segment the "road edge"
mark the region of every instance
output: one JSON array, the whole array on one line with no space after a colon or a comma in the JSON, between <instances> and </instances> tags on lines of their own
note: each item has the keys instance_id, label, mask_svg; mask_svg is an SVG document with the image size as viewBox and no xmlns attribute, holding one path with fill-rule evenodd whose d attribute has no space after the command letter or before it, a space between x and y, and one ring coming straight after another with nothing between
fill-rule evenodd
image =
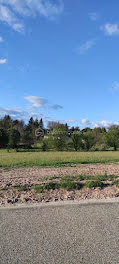
<instances>
[{"instance_id":1,"label":"road edge","mask_svg":"<svg viewBox=\"0 0 119 264\"><path fill-rule=\"evenodd\" d=\"M102 204L106 204L119 203L119 197L115 198L111 198L95 199L78 200L69 201L71 200L52 202L47 203L45 202L39 203L21 204L17 204L6 206L2 206L0 207L0 211L3 210L17 209L30 208L34 208L41 207L39 208L48 207L55 207L67 205L88 205L97 204L95 205L100 204L98 205Z\"/></svg>"}]
</instances>

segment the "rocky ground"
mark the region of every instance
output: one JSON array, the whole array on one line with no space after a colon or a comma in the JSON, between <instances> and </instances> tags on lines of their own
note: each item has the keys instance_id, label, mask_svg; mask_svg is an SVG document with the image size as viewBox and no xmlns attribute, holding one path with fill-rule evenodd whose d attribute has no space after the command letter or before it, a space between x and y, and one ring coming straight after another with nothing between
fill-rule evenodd
<instances>
[{"instance_id":1,"label":"rocky ground","mask_svg":"<svg viewBox=\"0 0 119 264\"><path fill-rule=\"evenodd\" d=\"M61 200L88 199L94 198L101 199L99 198L115 197L119 196L119 189L114 184L113 186L109 185L104 188L93 188L91 189L87 188L83 188L79 190L68 191L63 189L55 190L44 191L41 193L36 193L32 186L36 184L43 184L54 180L58 182L62 176L71 175L69 176L84 175L93 175L95 178L95 175L119 175L119 162L114 164L98 164L78 165L70 167L56 168L42 168L38 167L22 168L10 168L12 169L2 168L0 170L0 205L4 206L10 204L22 203L27 202L27 203L46 202ZM26 190L20 190L14 186L26 186Z\"/></svg>"}]
</instances>

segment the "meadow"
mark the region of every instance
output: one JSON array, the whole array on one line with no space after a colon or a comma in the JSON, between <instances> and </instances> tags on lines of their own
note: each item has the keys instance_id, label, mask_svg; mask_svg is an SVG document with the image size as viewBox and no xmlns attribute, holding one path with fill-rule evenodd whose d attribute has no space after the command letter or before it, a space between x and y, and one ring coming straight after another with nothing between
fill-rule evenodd
<instances>
[{"instance_id":1,"label":"meadow","mask_svg":"<svg viewBox=\"0 0 119 264\"><path fill-rule=\"evenodd\" d=\"M16 166L21 167L29 166L29 167L33 166L48 167L65 166L79 164L102 163L115 162L119 162L119 152L117 151L113 151L93 152L43 152L16 152L12 151L8 152L5 150L1 150L0 153L0 167L12 167Z\"/></svg>"}]
</instances>

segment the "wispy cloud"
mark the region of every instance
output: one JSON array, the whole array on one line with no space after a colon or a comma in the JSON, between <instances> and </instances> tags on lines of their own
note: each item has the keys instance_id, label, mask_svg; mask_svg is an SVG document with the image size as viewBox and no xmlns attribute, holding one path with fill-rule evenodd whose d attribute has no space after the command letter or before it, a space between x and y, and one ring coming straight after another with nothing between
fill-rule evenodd
<instances>
[{"instance_id":1,"label":"wispy cloud","mask_svg":"<svg viewBox=\"0 0 119 264\"><path fill-rule=\"evenodd\" d=\"M0 106L0 117L4 117L5 115L9 115L13 118L17 118L20 119L21 117L21 119L25 117L28 117L29 115L27 112L20 109L15 109L1 108Z\"/></svg>"},{"instance_id":2,"label":"wispy cloud","mask_svg":"<svg viewBox=\"0 0 119 264\"><path fill-rule=\"evenodd\" d=\"M0 42L3 42L4 41L3 37L0 36Z\"/></svg>"},{"instance_id":3,"label":"wispy cloud","mask_svg":"<svg viewBox=\"0 0 119 264\"><path fill-rule=\"evenodd\" d=\"M47 107L55 110L58 110L63 108L64 107L58 104L54 104L52 105L48 103L50 102L46 99L42 97L30 95L23 98L28 101L30 103L29 107L30 109L33 108L39 108L39 109Z\"/></svg>"},{"instance_id":4,"label":"wispy cloud","mask_svg":"<svg viewBox=\"0 0 119 264\"><path fill-rule=\"evenodd\" d=\"M7 63L7 59L0 59L0 64L6 64Z\"/></svg>"},{"instance_id":5,"label":"wispy cloud","mask_svg":"<svg viewBox=\"0 0 119 264\"><path fill-rule=\"evenodd\" d=\"M117 92L119 89L119 82L115 81L111 89L112 92Z\"/></svg>"},{"instance_id":6,"label":"wispy cloud","mask_svg":"<svg viewBox=\"0 0 119 264\"><path fill-rule=\"evenodd\" d=\"M103 31L104 31L105 34L109 36L116 35L118 35L119 33L119 25L117 24L113 24L107 23L99 28Z\"/></svg>"},{"instance_id":7,"label":"wispy cloud","mask_svg":"<svg viewBox=\"0 0 119 264\"><path fill-rule=\"evenodd\" d=\"M7 108L4 108L0 107L0 118L2 118L6 115L10 115L12 119L17 119L21 120L21 119L26 121L32 116L34 118L39 118L43 116L42 114L36 111L35 112L29 111L30 112L26 111L22 110L24 109L18 108L11 109Z\"/></svg>"},{"instance_id":8,"label":"wispy cloud","mask_svg":"<svg viewBox=\"0 0 119 264\"><path fill-rule=\"evenodd\" d=\"M90 122L89 119L82 119L81 122L81 124L95 128L95 127L98 128L96 127L108 128L113 125L119 125L119 122L112 122L105 120L93 122Z\"/></svg>"},{"instance_id":9,"label":"wispy cloud","mask_svg":"<svg viewBox=\"0 0 119 264\"><path fill-rule=\"evenodd\" d=\"M27 96L23 98L32 104L30 105L35 108L44 108L48 102L48 100L44 98L36 96Z\"/></svg>"},{"instance_id":10,"label":"wispy cloud","mask_svg":"<svg viewBox=\"0 0 119 264\"><path fill-rule=\"evenodd\" d=\"M96 12L92 12L88 14L90 19L90 20L95 21L97 21L99 18L99 14Z\"/></svg>"},{"instance_id":11,"label":"wispy cloud","mask_svg":"<svg viewBox=\"0 0 119 264\"><path fill-rule=\"evenodd\" d=\"M119 125L119 122L111 122L104 120L103 121L97 122L93 122L91 123L93 127L103 127L108 128L113 125Z\"/></svg>"},{"instance_id":12,"label":"wispy cloud","mask_svg":"<svg viewBox=\"0 0 119 264\"><path fill-rule=\"evenodd\" d=\"M51 106L52 109L57 110L62 109L64 107L58 104L55 104Z\"/></svg>"},{"instance_id":13,"label":"wispy cloud","mask_svg":"<svg viewBox=\"0 0 119 264\"><path fill-rule=\"evenodd\" d=\"M77 121L77 119L59 119L55 120L52 120L50 121L54 121L62 123L76 123Z\"/></svg>"},{"instance_id":14,"label":"wispy cloud","mask_svg":"<svg viewBox=\"0 0 119 264\"><path fill-rule=\"evenodd\" d=\"M81 124L86 125L90 124L90 123L89 119L85 118L81 120Z\"/></svg>"},{"instance_id":15,"label":"wispy cloud","mask_svg":"<svg viewBox=\"0 0 119 264\"><path fill-rule=\"evenodd\" d=\"M18 20L16 16L12 10L10 9L9 2L6 4L8 4L7 6L4 2L5 5L4 5L1 3L2 1L0 3L0 21L1 21L7 24L13 28L15 30L19 32L22 32L24 28L23 24L21 23L18 23ZM18 25L19 24L19 27L15 25Z\"/></svg>"},{"instance_id":16,"label":"wispy cloud","mask_svg":"<svg viewBox=\"0 0 119 264\"><path fill-rule=\"evenodd\" d=\"M30 17L28 16L34 17L40 15L50 19L52 19L56 16L62 13L64 8L63 0L56 0L53 4L52 0L0 0L0 20L5 23L12 27L15 30L19 32L23 32L24 30L24 26L20 18L26 17Z\"/></svg>"},{"instance_id":17,"label":"wispy cloud","mask_svg":"<svg viewBox=\"0 0 119 264\"><path fill-rule=\"evenodd\" d=\"M95 39L92 39L85 42L85 43L80 46L75 50L77 54L82 55L83 54L94 46L96 43Z\"/></svg>"}]
</instances>

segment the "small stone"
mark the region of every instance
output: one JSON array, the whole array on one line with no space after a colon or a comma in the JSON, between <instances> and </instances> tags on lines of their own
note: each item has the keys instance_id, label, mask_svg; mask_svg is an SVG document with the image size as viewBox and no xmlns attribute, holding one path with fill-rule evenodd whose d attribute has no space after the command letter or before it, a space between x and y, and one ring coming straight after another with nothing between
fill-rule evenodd
<instances>
[{"instance_id":1,"label":"small stone","mask_svg":"<svg viewBox=\"0 0 119 264\"><path fill-rule=\"evenodd\" d=\"M16 204L18 201L18 199L16 197L14 201Z\"/></svg>"},{"instance_id":2,"label":"small stone","mask_svg":"<svg viewBox=\"0 0 119 264\"><path fill-rule=\"evenodd\" d=\"M58 198L55 198L54 200L55 202L58 201Z\"/></svg>"},{"instance_id":3,"label":"small stone","mask_svg":"<svg viewBox=\"0 0 119 264\"><path fill-rule=\"evenodd\" d=\"M47 203L50 201L48 200L44 201Z\"/></svg>"},{"instance_id":4,"label":"small stone","mask_svg":"<svg viewBox=\"0 0 119 264\"><path fill-rule=\"evenodd\" d=\"M7 203L12 203L12 201L13 200L9 199L8 198Z\"/></svg>"},{"instance_id":5,"label":"small stone","mask_svg":"<svg viewBox=\"0 0 119 264\"><path fill-rule=\"evenodd\" d=\"M25 198L26 203L27 202L30 201L30 198Z\"/></svg>"},{"instance_id":6,"label":"small stone","mask_svg":"<svg viewBox=\"0 0 119 264\"><path fill-rule=\"evenodd\" d=\"M115 197L119 197L119 193L117 193L116 192Z\"/></svg>"}]
</instances>

